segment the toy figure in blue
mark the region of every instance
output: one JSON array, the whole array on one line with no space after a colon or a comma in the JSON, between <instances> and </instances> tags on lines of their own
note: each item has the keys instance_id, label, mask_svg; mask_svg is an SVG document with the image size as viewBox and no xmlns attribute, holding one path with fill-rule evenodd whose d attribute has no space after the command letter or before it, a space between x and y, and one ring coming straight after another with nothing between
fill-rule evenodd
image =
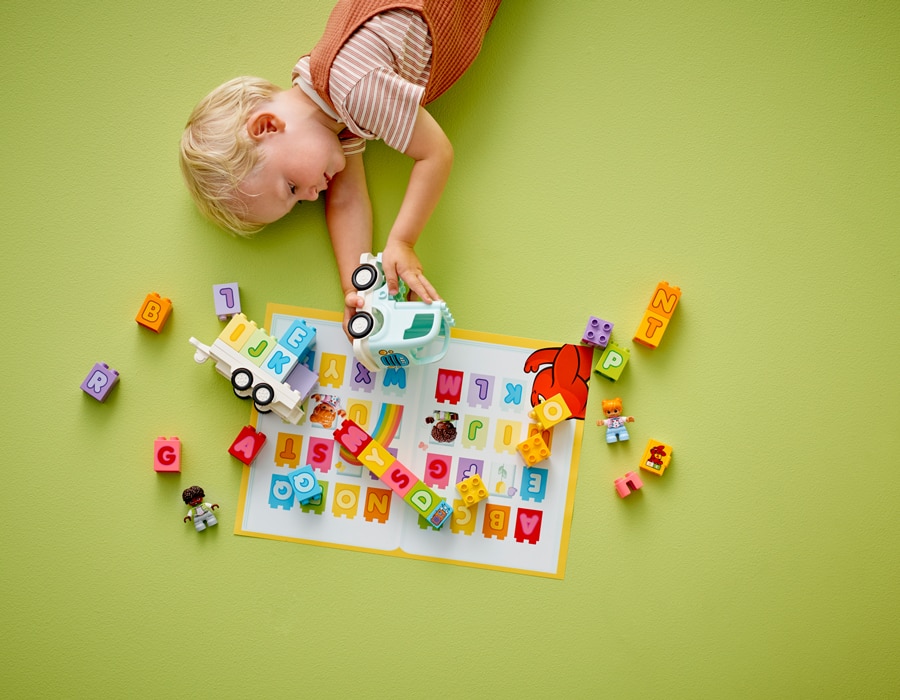
<instances>
[{"instance_id":1,"label":"toy figure in blue","mask_svg":"<svg viewBox=\"0 0 900 700\"><path fill-rule=\"evenodd\" d=\"M606 441L609 444L619 441L620 442L629 440L630 437L625 423L634 421L634 417L622 415L623 408L621 398L617 398L602 401L602 409L607 418L596 421L598 426L603 425L607 427Z\"/></svg>"}]
</instances>

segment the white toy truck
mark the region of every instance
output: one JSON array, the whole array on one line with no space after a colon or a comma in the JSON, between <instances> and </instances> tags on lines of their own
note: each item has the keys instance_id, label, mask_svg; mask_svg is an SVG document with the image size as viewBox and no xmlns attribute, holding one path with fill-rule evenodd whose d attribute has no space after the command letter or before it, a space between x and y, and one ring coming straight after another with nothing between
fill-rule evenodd
<instances>
[{"instance_id":1,"label":"white toy truck","mask_svg":"<svg viewBox=\"0 0 900 700\"><path fill-rule=\"evenodd\" d=\"M351 317L348 323L348 332L353 339L354 355L358 361L371 371L378 371L387 367L402 367L412 364L426 364L443 359L449 347L450 329L456 322L444 301L434 301L430 304L420 301L405 301L407 290L401 279L399 294L389 296L384 277L380 253L376 256L366 253L361 256L359 265L352 275L352 282L359 295L364 298L364 306ZM430 347L435 342L440 344L435 350Z\"/></svg>"},{"instance_id":2,"label":"white toy truck","mask_svg":"<svg viewBox=\"0 0 900 700\"><path fill-rule=\"evenodd\" d=\"M189 342L195 346L194 361L202 364L212 357L217 371L230 380L235 395L244 399L252 399L256 410L262 413L273 412L288 423L296 424L305 416L300 404L306 399L318 377L301 362L315 339L315 329L309 326L301 319L297 319L279 339L274 338L241 313L234 316L216 340L209 347L192 337Z\"/></svg>"}]
</instances>

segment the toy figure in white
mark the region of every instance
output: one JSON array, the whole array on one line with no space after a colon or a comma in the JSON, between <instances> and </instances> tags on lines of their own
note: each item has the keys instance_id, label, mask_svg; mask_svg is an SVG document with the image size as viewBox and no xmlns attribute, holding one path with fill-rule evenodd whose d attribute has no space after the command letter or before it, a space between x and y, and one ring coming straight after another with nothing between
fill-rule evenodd
<instances>
[{"instance_id":1,"label":"toy figure in white","mask_svg":"<svg viewBox=\"0 0 900 700\"><path fill-rule=\"evenodd\" d=\"M190 506L189 511L182 521L187 522L192 519L195 527L198 532L202 531L210 527L217 525L217 520L213 512L215 508L219 508L218 504L211 504L204 501L205 495L204 490L199 486L192 486L184 490L182 497L184 502Z\"/></svg>"}]
</instances>

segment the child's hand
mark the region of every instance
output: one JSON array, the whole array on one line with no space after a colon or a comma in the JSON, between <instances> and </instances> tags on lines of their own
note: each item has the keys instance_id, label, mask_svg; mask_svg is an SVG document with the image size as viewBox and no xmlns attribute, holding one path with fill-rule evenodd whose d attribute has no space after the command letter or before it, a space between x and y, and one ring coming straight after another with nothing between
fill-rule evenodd
<instances>
[{"instance_id":1,"label":"child's hand","mask_svg":"<svg viewBox=\"0 0 900 700\"><path fill-rule=\"evenodd\" d=\"M348 332L348 323L350 319L356 311L364 306L364 300L355 290L345 293L345 304L343 324L343 328L348 340L352 343L354 339Z\"/></svg>"},{"instance_id":2,"label":"child's hand","mask_svg":"<svg viewBox=\"0 0 900 700\"><path fill-rule=\"evenodd\" d=\"M393 296L399 292L398 278L402 279L413 293L428 304L440 297L422 272L422 266L412 246L404 243L389 241L382 254L382 264L389 295Z\"/></svg>"}]
</instances>

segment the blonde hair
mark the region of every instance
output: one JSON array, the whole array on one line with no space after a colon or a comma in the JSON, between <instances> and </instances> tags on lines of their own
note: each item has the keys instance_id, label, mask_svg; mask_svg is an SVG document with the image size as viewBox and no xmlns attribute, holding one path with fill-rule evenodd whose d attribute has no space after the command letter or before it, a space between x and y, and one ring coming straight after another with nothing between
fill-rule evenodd
<instances>
[{"instance_id":1,"label":"blonde hair","mask_svg":"<svg viewBox=\"0 0 900 700\"><path fill-rule=\"evenodd\" d=\"M250 117L260 106L274 97L282 89L268 81L257 77L242 76L228 81L211 92L194 109L189 118L181 139L180 152L180 166L187 186L198 208L210 220L237 234L246 236L262 229L264 224L246 220L246 205L236 196L240 183L253 172L260 159L260 154L246 127Z\"/></svg>"}]
</instances>

